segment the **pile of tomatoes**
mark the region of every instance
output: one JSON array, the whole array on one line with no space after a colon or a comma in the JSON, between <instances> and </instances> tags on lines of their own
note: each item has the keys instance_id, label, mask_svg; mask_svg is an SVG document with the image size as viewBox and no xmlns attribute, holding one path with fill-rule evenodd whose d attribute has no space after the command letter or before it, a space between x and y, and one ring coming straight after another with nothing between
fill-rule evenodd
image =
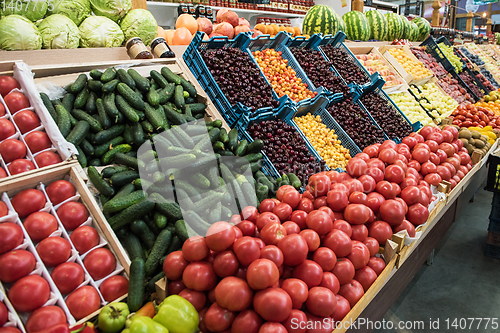
<instances>
[{"instance_id":1,"label":"pile of tomatoes","mask_svg":"<svg viewBox=\"0 0 500 333\"><path fill-rule=\"evenodd\" d=\"M494 129L500 129L500 116L494 113L493 111L483 107L472 104L469 104L465 106L461 105L450 115L454 118L452 124L461 127L478 127L482 128L486 126L490 126Z\"/></svg>"},{"instance_id":2,"label":"pile of tomatoes","mask_svg":"<svg viewBox=\"0 0 500 333\"><path fill-rule=\"evenodd\" d=\"M12 217L12 222L0 222L0 280L6 288L8 299L18 313L29 313L25 326L28 333L36 332L57 324L67 322L67 315L61 307L54 305L43 306L51 298L63 296L68 311L78 321L100 308L102 299L107 302L112 301L128 292L128 279L119 275L108 277L116 270L116 260L112 252L105 247L96 229L90 226L89 214L85 206L80 202L71 200L77 193L74 185L65 180L56 180L45 188L47 197L55 208L51 211L44 193L37 189L26 189L15 195L10 201L20 220ZM9 215L8 208L4 202L0 202L0 217ZM98 292L94 281L101 281ZM58 290L52 290L50 286L52 282ZM29 240L24 240L24 232L28 235ZM0 319L4 309L0 305ZM50 275L45 274L43 266Z\"/></svg>"}]
</instances>

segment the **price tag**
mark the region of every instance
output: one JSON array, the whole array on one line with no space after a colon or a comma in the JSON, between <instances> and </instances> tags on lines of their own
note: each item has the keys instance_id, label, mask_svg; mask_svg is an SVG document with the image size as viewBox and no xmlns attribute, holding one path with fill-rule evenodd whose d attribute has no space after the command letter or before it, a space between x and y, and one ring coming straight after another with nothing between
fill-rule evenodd
<instances>
[{"instance_id":1,"label":"price tag","mask_svg":"<svg viewBox=\"0 0 500 333\"><path fill-rule=\"evenodd\" d=\"M347 0L341 0L341 3L342 7L347 7Z\"/></svg>"}]
</instances>

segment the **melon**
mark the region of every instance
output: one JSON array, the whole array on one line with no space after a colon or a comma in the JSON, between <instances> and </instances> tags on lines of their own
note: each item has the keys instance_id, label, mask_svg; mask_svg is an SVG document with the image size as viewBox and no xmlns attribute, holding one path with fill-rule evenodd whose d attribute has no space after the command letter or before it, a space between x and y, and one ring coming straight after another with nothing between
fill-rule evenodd
<instances>
[{"instance_id":1,"label":"melon","mask_svg":"<svg viewBox=\"0 0 500 333\"><path fill-rule=\"evenodd\" d=\"M364 14L358 11L350 11L343 15L342 18L345 23L346 27L346 31L345 32L349 40L353 40L366 41L370 38L370 26L368 21Z\"/></svg>"},{"instance_id":2,"label":"melon","mask_svg":"<svg viewBox=\"0 0 500 333\"><path fill-rule=\"evenodd\" d=\"M335 18L339 16L335 12L330 6L322 5L315 5L309 9L304 18L302 26L302 33L311 36L317 33L322 33L323 35L334 34L338 31L338 20Z\"/></svg>"},{"instance_id":3,"label":"melon","mask_svg":"<svg viewBox=\"0 0 500 333\"><path fill-rule=\"evenodd\" d=\"M370 39L376 39L374 40L385 41L387 34L387 21L384 15L380 11L372 10L365 13L365 15L369 23L370 27Z\"/></svg>"}]
</instances>

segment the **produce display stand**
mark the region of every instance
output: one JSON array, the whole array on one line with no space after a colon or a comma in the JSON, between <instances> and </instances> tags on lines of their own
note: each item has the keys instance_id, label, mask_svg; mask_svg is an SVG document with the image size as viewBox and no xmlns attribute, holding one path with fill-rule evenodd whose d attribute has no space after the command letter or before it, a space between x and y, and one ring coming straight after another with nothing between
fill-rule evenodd
<instances>
[{"instance_id":1,"label":"produce display stand","mask_svg":"<svg viewBox=\"0 0 500 333\"><path fill-rule=\"evenodd\" d=\"M410 50L409 46L405 45L385 45L377 49L383 56L397 71L407 84L411 84L420 85L424 84L434 76L430 76L419 79L416 79L413 75L406 72L406 71L398 61L389 51L389 49L403 49L406 55L411 59L416 62L420 62Z\"/></svg>"}]
</instances>

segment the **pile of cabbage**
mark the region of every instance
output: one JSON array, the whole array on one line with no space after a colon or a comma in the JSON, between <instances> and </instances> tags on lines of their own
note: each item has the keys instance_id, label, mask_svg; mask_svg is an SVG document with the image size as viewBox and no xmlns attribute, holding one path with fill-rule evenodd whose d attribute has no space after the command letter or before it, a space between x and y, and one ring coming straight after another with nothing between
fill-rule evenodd
<instances>
[{"instance_id":1,"label":"pile of cabbage","mask_svg":"<svg viewBox=\"0 0 500 333\"><path fill-rule=\"evenodd\" d=\"M157 36L157 22L149 11L142 9L131 9L131 0L21 0L13 1L5 0L5 6L0 6L0 49L7 50L64 49L82 47L115 47L122 46L125 41L133 37L140 37L147 46Z\"/></svg>"}]
</instances>

